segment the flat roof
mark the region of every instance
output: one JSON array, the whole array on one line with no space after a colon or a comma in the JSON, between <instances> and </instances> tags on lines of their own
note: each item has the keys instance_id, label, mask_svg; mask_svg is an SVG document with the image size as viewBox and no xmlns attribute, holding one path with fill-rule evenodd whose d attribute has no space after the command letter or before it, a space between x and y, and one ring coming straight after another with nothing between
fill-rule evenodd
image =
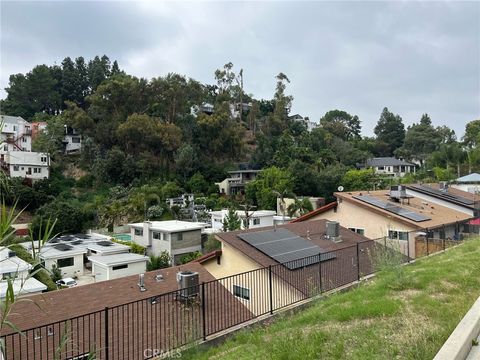
<instances>
[{"instance_id":1,"label":"flat roof","mask_svg":"<svg viewBox=\"0 0 480 360\"><path fill-rule=\"evenodd\" d=\"M204 229L207 225L206 223L196 222L191 222L175 220L170 220L166 221L150 221L150 230L155 230L165 232L179 232L187 230L191 230ZM135 228L144 228L144 223L133 223L128 225Z\"/></svg>"},{"instance_id":2,"label":"flat roof","mask_svg":"<svg viewBox=\"0 0 480 360\"><path fill-rule=\"evenodd\" d=\"M32 265L16 256L8 257L8 254L14 250L4 247L0 249L0 274L9 273L13 273L30 270L32 267Z\"/></svg>"},{"instance_id":3,"label":"flat roof","mask_svg":"<svg viewBox=\"0 0 480 360\"><path fill-rule=\"evenodd\" d=\"M34 293L43 291L47 289L47 286L42 283L33 277L32 277L25 280L19 279L15 279L13 282L13 289L15 295L22 294ZM0 281L0 298L5 298L6 293L8 285L7 281Z\"/></svg>"},{"instance_id":4,"label":"flat roof","mask_svg":"<svg viewBox=\"0 0 480 360\"><path fill-rule=\"evenodd\" d=\"M89 256L88 259L94 263L97 263L101 265L110 266L125 264L139 262L148 261L149 257L133 253L119 253L121 254L103 255L97 255Z\"/></svg>"},{"instance_id":5,"label":"flat roof","mask_svg":"<svg viewBox=\"0 0 480 360\"><path fill-rule=\"evenodd\" d=\"M87 253L89 249L92 250L103 253L129 251L129 247L125 245L116 243L111 241L109 236L97 234L75 234L71 235L65 235L54 238L45 243L40 250L40 254L42 258L56 258L81 254Z\"/></svg>"},{"instance_id":6,"label":"flat roof","mask_svg":"<svg viewBox=\"0 0 480 360\"><path fill-rule=\"evenodd\" d=\"M261 217L274 216L276 215L276 211L270 210L257 210L255 211L249 211L249 216L252 217ZM214 216L221 216L224 214L228 214L228 210L226 209L222 209L224 210L215 211L211 211L210 214ZM243 210L235 210L237 216L241 217L245 217L245 211ZM284 219L288 219L287 215Z\"/></svg>"}]
</instances>

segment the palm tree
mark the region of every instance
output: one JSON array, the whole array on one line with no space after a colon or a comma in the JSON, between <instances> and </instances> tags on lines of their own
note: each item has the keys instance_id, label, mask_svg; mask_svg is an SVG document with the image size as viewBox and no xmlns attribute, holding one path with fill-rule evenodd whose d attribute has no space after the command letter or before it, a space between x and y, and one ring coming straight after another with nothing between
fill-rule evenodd
<instances>
[{"instance_id":1,"label":"palm tree","mask_svg":"<svg viewBox=\"0 0 480 360\"><path fill-rule=\"evenodd\" d=\"M276 195L278 199L279 197L280 199L280 209L282 213L282 222L284 225L285 221L285 214L287 209L286 208L285 198L290 197L295 197L295 195L288 190L286 189L285 189L281 192L274 190L272 190L272 193Z\"/></svg>"}]
</instances>

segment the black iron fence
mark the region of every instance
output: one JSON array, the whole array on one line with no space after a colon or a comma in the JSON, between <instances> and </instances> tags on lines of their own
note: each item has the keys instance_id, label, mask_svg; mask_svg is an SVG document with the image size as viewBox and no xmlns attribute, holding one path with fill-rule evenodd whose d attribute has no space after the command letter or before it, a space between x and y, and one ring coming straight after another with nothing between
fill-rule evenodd
<instances>
[{"instance_id":1,"label":"black iron fence","mask_svg":"<svg viewBox=\"0 0 480 360\"><path fill-rule=\"evenodd\" d=\"M202 340L241 324L245 324L318 295L355 282L376 271L387 263L403 263L444 250L460 243L465 239L480 232L478 228L467 223L456 223L438 228L404 233L392 232L379 239L365 241L329 252L283 264L278 264L207 282L194 286L109 308L50 324L4 335L1 339L4 350L3 359L106 359L146 359L172 355L179 347Z\"/></svg>"}]
</instances>

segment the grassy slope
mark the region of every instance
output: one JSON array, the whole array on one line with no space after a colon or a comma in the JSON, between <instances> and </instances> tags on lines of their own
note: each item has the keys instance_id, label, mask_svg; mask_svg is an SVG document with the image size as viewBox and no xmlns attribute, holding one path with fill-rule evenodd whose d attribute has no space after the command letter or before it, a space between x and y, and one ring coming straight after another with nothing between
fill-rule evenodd
<instances>
[{"instance_id":1,"label":"grassy slope","mask_svg":"<svg viewBox=\"0 0 480 360\"><path fill-rule=\"evenodd\" d=\"M296 314L282 316L269 325L241 331L221 345L215 347L201 346L183 354L182 359L318 359L431 359L435 354L480 294L480 238L440 255L425 259L405 267L383 271L373 280L349 292L333 295Z\"/></svg>"}]
</instances>

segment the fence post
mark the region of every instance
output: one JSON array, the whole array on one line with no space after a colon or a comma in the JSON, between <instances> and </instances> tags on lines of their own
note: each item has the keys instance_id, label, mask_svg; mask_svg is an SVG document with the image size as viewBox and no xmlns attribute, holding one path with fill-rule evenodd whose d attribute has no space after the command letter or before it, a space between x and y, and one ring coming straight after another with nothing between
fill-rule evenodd
<instances>
[{"instance_id":1,"label":"fence post","mask_svg":"<svg viewBox=\"0 0 480 360\"><path fill-rule=\"evenodd\" d=\"M321 254L319 254L319 281L320 291L320 295L322 292L322 269Z\"/></svg>"},{"instance_id":2,"label":"fence post","mask_svg":"<svg viewBox=\"0 0 480 360\"><path fill-rule=\"evenodd\" d=\"M109 360L109 326L108 307L105 307L104 312L104 325L105 345L105 360Z\"/></svg>"},{"instance_id":3,"label":"fence post","mask_svg":"<svg viewBox=\"0 0 480 360\"><path fill-rule=\"evenodd\" d=\"M407 233L407 262L410 263L410 233Z\"/></svg>"},{"instance_id":4,"label":"fence post","mask_svg":"<svg viewBox=\"0 0 480 360\"><path fill-rule=\"evenodd\" d=\"M201 301L202 307L202 324L203 340L206 341L206 318L205 313L206 315L205 296L205 284L203 281L201 285L202 297Z\"/></svg>"},{"instance_id":5,"label":"fence post","mask_svg":"<svg viewBox=\"0 0 480 360\"><path fill-rule=\"evenodd\" d=\"M429 245L428 247L429 243L428 239L429 237L429 231L427 227L426 232L426 254L428 257L429 253Z\"/></svg>"},{"instance_id":6,"label":"fence post","mask_svg":"<svg viewBox=\"0 0 480 360\"><path fill-rule=\"evenodd\" d=\"M269 291L270 309L270 314L273 314L273 292L272 275L272 265L269 265Z\"/></svg>"},{"instance_id":7,"label":"fence post","mask_svg":"<svg viewBox=\"0 0 480 360\"><path fill-rule=\"evenodd\" d=\"M360 266L359 251L360 253L359 248L359 243L357 243L356 246L357 265L357 280L360 281L361 274L360 273Z\"/></svg>"}]
</instances>

